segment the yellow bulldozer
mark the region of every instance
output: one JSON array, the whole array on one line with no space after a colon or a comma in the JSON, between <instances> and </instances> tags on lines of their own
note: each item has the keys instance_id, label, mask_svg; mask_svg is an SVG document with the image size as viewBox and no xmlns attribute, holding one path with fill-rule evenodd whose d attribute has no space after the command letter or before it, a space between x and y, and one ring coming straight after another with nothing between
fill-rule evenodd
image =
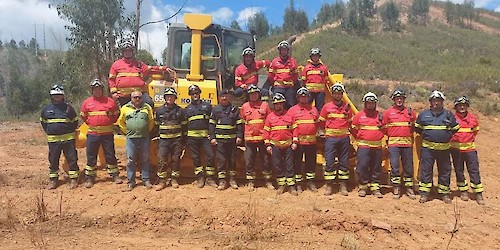
<instances>
[{"instance_id":1,"label":"yellow bulldozer","mask_svg":"<svg viewBox=\"0 0 500 250\"><path fill-rule=\"evenodd\" d=\"M195 84L202 88L201 99L214 105L218 104L218 92L224 88L231 89L234 85L234 70L241 62L241 51L247 47L255 47L255 41L252 34L239 30L224 27L212 23L211 15L197 14L184 14L184 24L170 24L168 31L167 57L164 63L176 72L175 77L160 71L153 71L145 80L147 84L148 93L153 99L155 108L159 107L164 104L163 90L168 86L175 88L178 94L177 104L184 108L190 103L190 97L187 92L190 85ZM181 162L181 176L193 176L193 164L189 152L185 149ZM243 158L244 147L239 147L235 162L238 176L243 177L245 173L245 166ZM88 129L87 124L82 124L78 130L76 144L79 149L86 146L86 133ZM324 164L323 149L323 140L320 139L318 144L317 167L318 176L322 176ZM158 138L153 138L150 151L150 160L152 165L156 166L158 162L157 155ZM343 74L330 74L329 78L331 83L343 83ZM122 135L115 135L115 146L124 147L126 138ZM388 173L389 167L387 150L384 150L383 159L383 172ZM359 111L344 92L344 101L348 102L355 114ZM104 155L101 149L99 156L99 163L104 166ZM351 160L351 169L356 165L356 158L353 153ZM332 99L327 93L325 103ZM327 91L328 94L330 88L326 87ZM352 148L356 147L355 141Z\"/></svg>"}]
</instances>

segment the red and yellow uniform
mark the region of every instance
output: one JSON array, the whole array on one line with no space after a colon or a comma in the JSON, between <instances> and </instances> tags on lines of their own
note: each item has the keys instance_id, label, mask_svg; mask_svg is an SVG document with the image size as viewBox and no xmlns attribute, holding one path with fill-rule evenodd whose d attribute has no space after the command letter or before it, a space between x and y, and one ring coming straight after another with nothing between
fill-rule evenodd
<instances>
[{"instance_id":1,"label":"red and yellow uniform","mask_svg":"<svg viewBox=\"0 0 500 250\"><path fill-rule=\"evenodd\" d=\"M302 72L302 76L301 77L303 81L306 88L311 92L316 93L321 92L325 92L325 87L329 81L328 78L328 70L326 66L320 61L316 65L309 59L307 64L304 68Z\"/></svg>"},{"instance_id":2,"label":"red and yellow uniform","mask_svg":"<svg viewBox=\"0 0 500 250\"><path fill-rule=\"evenodd\" d=\"M252 84L257 85L258 83L258 71L263 68L269 68L271 62L267 60L258 60L260 61L255 61L249 66L242 64L237 67L235 71L235 86L243 89L246 90L248 86Z\"/></svg>"},{"instance_id":3,"label":"red and yellow uniform","mask_svg":"<svg viewBox=\"0 0 500 250\"><path fill-rule=\"evenodd\" d=\"M113 63L110 69L109 76L109 87L111 93L118 93L119 97L124 97L129 96L134 91L143 91L145 84L143 77L148 74L150 67L146 64L142 62L135 59L129 59L123 58L118 60Z\"/></svg>"},{"instance_id":4,"label":"red and yellow uniform","mask_svg":"<svg viewBox=\"0 0 500 250\"><path fill-rule=\"evenodd\" d=\"M285 61L281 57L277 57L273 59L269 67L269 73L268 78L273 82L273 86L277 87L275 86L286 88L293 88L294 84L298 79L297 67L297 63L295 59L289 56Z\"/></svg>"}]
</instances>

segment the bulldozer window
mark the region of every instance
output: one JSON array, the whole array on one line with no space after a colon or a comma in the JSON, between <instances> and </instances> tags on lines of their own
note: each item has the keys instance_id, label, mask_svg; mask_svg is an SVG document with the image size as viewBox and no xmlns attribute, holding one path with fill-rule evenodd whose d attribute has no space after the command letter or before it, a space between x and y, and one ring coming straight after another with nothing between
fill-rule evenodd
<instances>
[{"instance_id":1,"label":"bulldozer window","mask_svg":"<svg viewBox=\"0 0 500 250\"><path fill-rule=\"evenodd\" d=\"M252 39L251 36L247 35L244 37L237 36L237 34L233 35L233 32L226 32L224 35L224 46L223 46L226 57L225 58L225 62L226 68L231 69L235 69L237 65L242 64L242 59L241 54L243 49L251 45L248 39Z\"/></svg>"},{"instance_id":2,"label":"bulldozer window","mask_svg":"<svg viewBox=\"0 0 500 250\"><path fill-rule=\"evenodd\" d=\"M191 33L188 31L179 31L175 33L175 38L174 63L174 67L178 69L190 69L191 57ZM215 37L211 36L207 36L202 38L202 46L201 50L202 56L210 59L202 60L202 71L212 71L216 70L216 59L211 59L220 57L219 52L218 46Z\"/></svg>"}]
</instances>

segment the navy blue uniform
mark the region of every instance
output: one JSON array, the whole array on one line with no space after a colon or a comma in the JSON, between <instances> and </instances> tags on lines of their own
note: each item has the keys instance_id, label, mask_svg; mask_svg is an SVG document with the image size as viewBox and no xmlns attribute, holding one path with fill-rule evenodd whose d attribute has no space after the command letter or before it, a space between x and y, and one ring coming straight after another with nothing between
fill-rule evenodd
<instances>
[{"instance_id":1,"label":"navy blue uniform","mask_svg":"<svg viewBox=\"0 0 500 250\"><path fill-rule=\"evenodd\" d=\"M211 114L212 108L211 104L203 101L198 101L194 102L191 102L185 109L186 116L188 121L187 128L187 146L190 150L193 161L195 167L194 171L195 175L200 176L205 172L207 176L211 176L215 175L215 170L213 167L213 150L211 145L208 131L209 125L209 119ZM206 169L201 163L201 150L203 150L205 154L206 164Z\"/></svg>"}]
</instances>

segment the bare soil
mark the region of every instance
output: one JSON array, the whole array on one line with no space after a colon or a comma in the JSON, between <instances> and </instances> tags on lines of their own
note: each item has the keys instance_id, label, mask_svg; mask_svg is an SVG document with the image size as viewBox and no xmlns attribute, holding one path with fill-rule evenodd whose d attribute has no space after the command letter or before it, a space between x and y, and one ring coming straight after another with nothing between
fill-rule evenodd
<instances>
[{"instance_id":1,"label":"bare soil","mask_svg":"<svg viewBox=\"0 0 500 250\"><path fill-rule=\"evenodd\" d=\"M473 199L465 203L455 196L453 204L448 205L436 198L423 205L405 196L395 201L388 187L384 187L384 198L380 199L370 196L363 198L357 197L357 191L353 185L347 198L336 193L328 197L323 195L325 187L321 187L318 193L307 191L295 197L287 193L277 196L274 191L261 187L252 193L242 186L237 190L228 189L220 192L210 186L200 189L194 186L191 179L184 179L179 189L168 188L161 191L148 190L140 185L130 193L121 192L125 185L111 184L104 169L98 171L98 183L90 190L82 186L70 191L66 182L53 191L45 189L48 177L47 147L44 136L39 124L35 122L8 122L0 124L1 143L0 150L0 243L1 249L128 249L141 248L164 249L381 249L444 249L449 245L449 249L496 249L500 244L500 221L499 178L500 148L497 136L500 132L498 118L480 116L481 130L477 141L480 159L482 180L485 186L486 206L479 206ZM85 149L79 149L79 165L82 170L85 163ZM123 149L119 149L119 158L124 162ZM455 179L452 174L452 188L456 191ZM122 175L126 172L121 165Z\"/></svg>"}]
</instances>

